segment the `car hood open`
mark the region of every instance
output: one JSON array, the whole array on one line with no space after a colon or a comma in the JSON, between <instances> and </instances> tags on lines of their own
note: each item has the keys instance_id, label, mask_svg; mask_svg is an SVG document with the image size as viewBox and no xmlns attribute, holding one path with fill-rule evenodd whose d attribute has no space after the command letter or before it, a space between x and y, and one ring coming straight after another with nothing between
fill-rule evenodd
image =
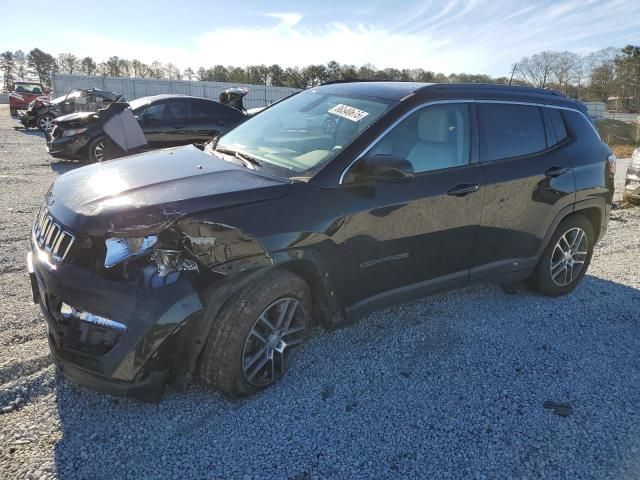
<instances>
[{"instance_id":1,"label":"car hood open","mask_svg":"<svg viewBox=\"0 0 640 480\"><path fill-rule=\"evenodd\" d=\"M80 233L93 236L103 236L107 234L119 234L135 236L156 233L179 218L192 213L277 198L286 195L290 187L290 180L267 176L208 154L192 146L161 150L82 167L60 176L54 183L46 196L46 203L51 214L68 228Z\"/></svg>"}]
</instances>

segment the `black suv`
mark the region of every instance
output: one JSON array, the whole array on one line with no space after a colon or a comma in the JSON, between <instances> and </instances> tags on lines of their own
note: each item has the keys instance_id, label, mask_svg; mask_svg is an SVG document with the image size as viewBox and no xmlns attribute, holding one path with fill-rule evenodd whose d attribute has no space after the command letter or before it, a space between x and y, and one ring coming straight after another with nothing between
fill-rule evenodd
<instances>
[{"instance_id":1,"label":"black suv","mask_svg":"<svg viewBox=\"0 0 640 480\"><path fill-rule=\"evenodd\" d=\"M146 139L148 149L154 149L196 143L206 143L214 136L224 133L245 118L245 114L231 107L210 99L190 96L166 94L139 98L128 103L140 124ZM102 124L97 114L88 112L78 112L56 118L53 122L54 127L47 139L48 152L54 157L69 158L83 157L92 162L105 161L105 135L102 129Z\"/></svg>"},{"instance_id":2,"label":"black suv","mask_svg":"<svg viewBox=\"0 0 640 480\"><path fill-rule=\"evenodd\" d=\"M342 325L373 309L432 292L486 280L525 281L545 295L569 294L585 275L596 243L606 230L612 198L615 158L601 141L583 105L551 91L492 85L429 85L409 82L334 83L306 90L272 106L238 126L202 151L192 147L168 149L77 169L59 177L45 196L45 203L34 224L29 262L34 296L46 316L51 351L57 365L68 378L100 390L157 401L167 383L183 389L193 374L230 395L250 394L273 383L286 371L312 322L331 327Z\"/></svg>"}]
</instances>

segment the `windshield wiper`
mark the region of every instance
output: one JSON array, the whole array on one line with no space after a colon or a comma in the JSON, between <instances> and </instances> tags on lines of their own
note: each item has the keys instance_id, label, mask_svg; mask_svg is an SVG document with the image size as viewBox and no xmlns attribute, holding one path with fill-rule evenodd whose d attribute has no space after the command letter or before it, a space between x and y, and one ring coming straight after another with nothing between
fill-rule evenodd
<instances>
[{"instance_id":1,"label":"windshield wiper","mask_svg":"<svg viewBox=\"0 0 640 480\"><path fill-rule=\"evenodd\" d=\"M236 157L246 161L256 166L261 166L261 162L254 156L250 155L245 152L236 151L235 154Z\"/></svg>"},{"instance_id":2,"label":"windshield wiper","mask_svg":"<svg viewBox=\"0 0 640 480\"><path fill-rule=\"evenodd\" d=\"M230 149L223 147L217 147L214 151L233 156L241 161L246 165L246 162L255 166L261 166L261 162L255 157L247 153L236 150Z\"/></svg>"}]
</instances>

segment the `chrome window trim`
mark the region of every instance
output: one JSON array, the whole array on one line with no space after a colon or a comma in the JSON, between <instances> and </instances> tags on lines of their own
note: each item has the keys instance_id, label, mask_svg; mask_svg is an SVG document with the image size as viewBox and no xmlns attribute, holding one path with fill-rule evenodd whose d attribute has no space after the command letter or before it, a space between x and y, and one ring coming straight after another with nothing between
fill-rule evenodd
<instances>
[{"instance_id":1,"label":"chrome window trim","mask_svg":"<svg viewBox=\"0 0 640 480\"><path fill-rule=\"evenodd\" d=\"M548 108L552 108L571 111L578 113L583 116L601 141L601 138L597 130L589 118L581 111L577 109L569 107L542 103L505 100L488 100L466 99L450 99L448 100L439 100L429 101L416 106L406 112L389 126L368 145L343 171L339 179L338 185L342 185L345 176L349 169L378 143L385 136L402 121L412 114L421 109L429 106L443 104L475 103L478 104L508 104L530 106Z\"/></svg>"}]
</instances>

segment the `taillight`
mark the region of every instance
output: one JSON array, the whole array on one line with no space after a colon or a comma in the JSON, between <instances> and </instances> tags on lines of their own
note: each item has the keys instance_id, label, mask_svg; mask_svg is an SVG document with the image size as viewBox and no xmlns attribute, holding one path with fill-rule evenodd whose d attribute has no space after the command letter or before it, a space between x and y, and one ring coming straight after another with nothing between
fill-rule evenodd
<instances>
[{"instance_id":1,"label":"taillight","mask_svg":"<svg viewBox=\"0 0 640 480\"><path fill-rule=\"evenodd\" d=\"M616 164L617 158L614 153L610 153L607 158L607 161L609 165L609 167L612 173L615 174L616 170Z\"/></svg>"}]
</instances>

